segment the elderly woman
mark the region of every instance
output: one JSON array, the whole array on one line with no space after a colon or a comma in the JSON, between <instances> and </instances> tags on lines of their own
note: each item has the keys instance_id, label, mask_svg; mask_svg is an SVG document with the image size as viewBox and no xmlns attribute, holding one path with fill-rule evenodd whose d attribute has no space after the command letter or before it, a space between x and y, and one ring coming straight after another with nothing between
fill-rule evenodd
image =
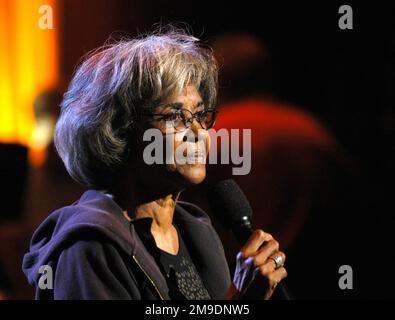
<instances>
[{"instance_id":1,"label":"elderly woman","mask_svg":"<svg viewBox=\"0 0 395 320\"><path fill-rule=\"evenodd\" d=\"M258 299L270 299L276 285L287 275L282 264L286 258L270 234L257 229L237 256L237 268L232 282L221 242L206 213L194 205L177 200L185 188L200 183L205 177L205 162L210 144L208 130L213 126L216 114L215 105L217 89L217 67L211 51L199 44L198 40L180 31L172 31L116 43L90 55L77 70L62 103L62 112L55 130L55 144L69 174L77 181L89 188L77 202L53 212L33 234L30 249L23 260L23 269L30 283L36 287L36 299L241 299L248 296ZM174 148L162 158L167 161L152 163L147 157L146 148L150 142L143 135L149 129L156 129L164 139L155 142ZM181 147L185 162L176 156ZM192 134L195 139L186 139Z\"/></svg>"}]
</instances>

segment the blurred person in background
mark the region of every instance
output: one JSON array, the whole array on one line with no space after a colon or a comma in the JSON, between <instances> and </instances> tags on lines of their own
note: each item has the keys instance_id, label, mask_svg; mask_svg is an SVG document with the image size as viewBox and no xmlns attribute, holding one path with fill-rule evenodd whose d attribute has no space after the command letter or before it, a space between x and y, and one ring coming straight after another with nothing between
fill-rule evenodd
<instances>
[{"instance_id":1,"label":"blurred person in background","mask_svg":"<svg viewBox=\"0 0 395 320\"><path fill-rule=\"evenodd\" d=\"M333 136L317 118L300 108L275 97L272 92L270 55L267 48L260 38L248 33L235 32L220 35L213 38L213 49L220 67L219 72L220 95L218 108L221 115L216 123L215 130L251 128L251 172L246 175L232 175L232 165L208 166L208 177L203 184L189 190L184 196L188 200L198 204L210 214L210 209L202 195L209 184L221 179L232 178L238 183L250 201L254 214L254 223L256 227L272 231L283 247L292 257L290 264L294 271L293 276L289 278L289 286L295 297L306 298L334 297L338 295L336 272L343 253L348 253L347 249L337 250L348 237L347 232L351 216L346 209L337 207L349 202L343 200L348 186L347 179L351 179L353 168L352 162ZM226 248L227 257L234 256L238 246L232 235L215 222L223 240L229 244ZM314 258L316 266L315 271L308 271L300 267L300 262L308 258L317 248L321 248ZM312 279L321 273L334 275L320 282L302 280L316 272ZM339 236L333 239L332 230ZM344 222L344 227L339 223L339 219ZM331 259L333 254L339 259Z\"/></svg>"},{"instance_id":2,"label":"blurred person in background","mask_svg":"<svg viewBox=\"0 0 395 320\"><path fill-rule=\"evenodd\" d=\"M3 195L1 214L0 237L1 241L0 250L0 261L3 265L3 278L6 282L5 289L3 296L12 299L27 299L34 296L31 289L27 284L19 267L28 246L29 239L36 228L51 212L60 206L65 205L73 201L81 195L85 189L69 177L60 158L58 156L53 141L54 128L60 112L60 104L62 97L61 89L51 89L43 92L36 97L34 104L35 126L33 132L33 143L36 149L33 151L24 146L16 145L1 145L2 163L2 180L8 187Z\"/></svg>"},{"instance_id":3,"label":"blurred person in background","mask_svg":"<svg viewBox=\"0 0 395 320\"><path fill-rule=\"evenodd\" d=\"M62 100L62 92L60 88L45 91L38 95L34 103L35 126L33 132L33 143L35 147L35 162L31 163L28 173L26 196L24 204L24 211L23 216L25 224L30 233L34 231L43 220L53 211L60 207L68 204L80 196L86 189L82 185L71 179L58 155L53 141L54 137L54 129L58 118L60 114L60 104Z\"/></svg>"}]
</instances>

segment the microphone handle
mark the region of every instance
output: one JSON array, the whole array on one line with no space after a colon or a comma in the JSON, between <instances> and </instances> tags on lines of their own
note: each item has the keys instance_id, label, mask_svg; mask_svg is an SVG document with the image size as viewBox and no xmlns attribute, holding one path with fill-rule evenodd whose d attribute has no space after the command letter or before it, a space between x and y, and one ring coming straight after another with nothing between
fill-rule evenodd
<instances>
[{"instance_id":1,"label":"microphone handle","mask_svg":"<svg viewBox=\"0 0 395 320\"><path fill-rule=\"evenodd\" d=\"M241 224L237 225L237 227L232 228L234 234L240 245L240 246L244 246L245 244L252 234L254 230L251 224L249 217L244 216ZM293 300L292 296L288 288L283 279L277 286L272 296L272 300ZM265 243L260 246L262 247Z\"/></svg>"}]
</instances>

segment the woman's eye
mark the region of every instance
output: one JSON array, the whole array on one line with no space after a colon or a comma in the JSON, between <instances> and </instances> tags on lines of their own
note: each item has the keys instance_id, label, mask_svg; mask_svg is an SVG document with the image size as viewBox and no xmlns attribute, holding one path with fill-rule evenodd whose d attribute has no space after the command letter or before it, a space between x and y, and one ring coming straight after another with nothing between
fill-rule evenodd
<instances>
[{"instance_id":1,"label":"woman's eye","mask_svg":"<svg viewBox=\"0 0 395 320\"><path fill-rule=\"evenodd\" d=\"M178 113L174 112L172 113L170 113L163 115L162 119L166 121L173 121L177 119L178 115Z\"/></svg>"},{"instance_id":2,"label":"woman's eye","mask_svg":"<svg viewBox=\"0 0 395 320\"><path fill-rule=\"evenodd\" d=\"M198 114L196 114L199 119L203 119L203 121L206 117L207 119L207 111L205 110L201 111L196 113Z\"/></svg>"}]
</instances>

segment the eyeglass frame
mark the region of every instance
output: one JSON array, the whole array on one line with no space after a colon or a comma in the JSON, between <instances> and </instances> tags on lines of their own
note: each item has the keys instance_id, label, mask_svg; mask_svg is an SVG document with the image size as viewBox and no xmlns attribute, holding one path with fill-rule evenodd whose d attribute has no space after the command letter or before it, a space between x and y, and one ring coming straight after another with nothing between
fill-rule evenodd
<instances>
[{"instance_id":1,"label":"eyeglass frame","mask_svg":"<svg viewBox=\"0 0 395 320\"><path fill-rule=\"evenodd\" d=\"M219 112L216 108L209 108L193 113L189 110L185 108L177 108L175 111L167 113L139 113L140 116L161 116L162 118L157 119L153 119L159 121L163 121L165 116L168 115L176 113L177 111L181 111L181 115L183 111L188 111L192 116L188 118L181 119L182 123L183 121L184 126L185 127L180 130L176 129L174 122L176 120L166 120L166 122L169 121L173 122L173 127L176 132L180 132L184 130L189 129L192 125L195 119L200 125L202 129L207 130L213 127L216 121L217 116ZM213 120L211 126L205 129L199 119L197 118L197 114L204 112L208 112L206 111L213 112ZM189 123L189 125L186 124Z\"/></svg>"}]
</instances>

